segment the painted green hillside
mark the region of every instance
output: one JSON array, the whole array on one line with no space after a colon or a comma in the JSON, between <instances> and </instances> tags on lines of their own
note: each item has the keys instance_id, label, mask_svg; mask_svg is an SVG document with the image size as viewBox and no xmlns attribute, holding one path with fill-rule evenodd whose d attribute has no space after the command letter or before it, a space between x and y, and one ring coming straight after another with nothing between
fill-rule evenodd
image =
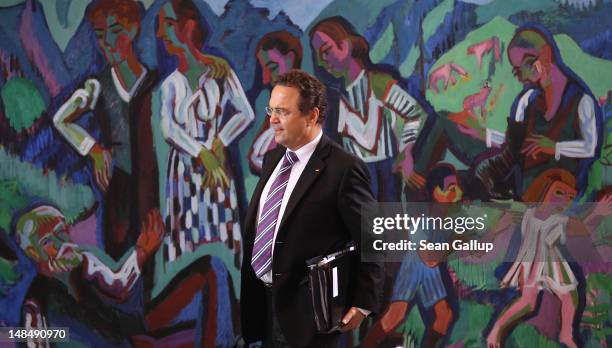
<instances>
[{"instance_id":1,"label":"painted green hillside","mask_svg":"<svg viewBox=\"0 0 612 348\"><path fill-rule=\"evenodd\" d=\"M445 92L440 81L440 94L428 88L425 96L437 111L459 112L463 110L463 101L465 97L479 92L485 81L489 81L492 88L488 103L497 93L498 97L495 106L488 115L488 127L499 130L504 130L510 108L516 96L523 87L512 74L505 50L517 27L502 17L496 17L485 25L467 35L466 39L459 43L440 58L432 68L430 72L441 66L452 62L461 66L468 72L470 78L466 80L455 74L457 81L455 86L450 85ZM572 69L587 83L597 97L605 95L612 86L612 62L594 57L584 53L576 43L567 35L556 35L555 39L559 47L563 60ZM475 55L467 55L467 48L474 44L491 38L491 33L495 33L500 40L501 54L501 61L492 65L493 53L487 53L483 55L482 67L479 69Z\"/></svg>"},{"instance_id":2,"label":"painted green hillside","mask_svg":"<svg viewBox=\"0 0 612 348\"><path fill-rule=\"evenodd\" d=\"M87 186L58 178L54 171L45 172L28 163L20 162L18 158L7 153L4 149L0 148L0 161L3 165L0 168L0 230L9 231L13 214L27 206L30 202L37 201L54 204L62 211L68 222L72 222L88 209L92 207L95 202L92 190Z\"/></svg>"}]
</instances>

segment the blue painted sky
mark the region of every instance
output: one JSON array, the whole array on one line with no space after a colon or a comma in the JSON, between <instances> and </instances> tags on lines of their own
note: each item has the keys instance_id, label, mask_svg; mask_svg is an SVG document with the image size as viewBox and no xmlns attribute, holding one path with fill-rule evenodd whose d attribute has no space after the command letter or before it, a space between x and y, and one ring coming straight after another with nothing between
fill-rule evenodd
<instances>
[{"instance_id":1,"label":"blue painted sky","mask_svg":"<svg viewBox=\"0 0 612 348\"><path fill-rule=\"evenodd\" d=\"M318 15L327 5L334 0L317 0L313 1L293 0L276 1L266 0L250 0L251 4L257 7L268 8L270 11L270 18L273 18L282 10L290 17L292 21L302 29L305 29Z\"/></svg>"}]
</instances>

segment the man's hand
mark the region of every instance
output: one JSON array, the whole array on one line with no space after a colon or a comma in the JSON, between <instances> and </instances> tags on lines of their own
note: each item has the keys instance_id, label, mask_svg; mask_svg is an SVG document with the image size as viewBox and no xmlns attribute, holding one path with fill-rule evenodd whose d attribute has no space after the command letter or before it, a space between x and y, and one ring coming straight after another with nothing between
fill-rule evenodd
<instances>
[{"instance_id":1,"label":"man's hand","mask_svg":"<svg viewBox=\"0 0 612 348\"><path fill-rule=\"evenodd\" d=\"M528 157L530 156L535 160L539 154L554 155L555 151L556 143L550 139L543 135L536 134L532 134L528 136L521 150L521 153Z\"/></svg>"},{"instance_id":2,"label":"man's hand","mask_svg":"<svg viewBox=\"0 0 612 348\"><path fill-rule=\"evenodd\" d=\"M89 155L92 160L94 169L94 176L97 184L102 191L106 192L109 186L111 175L112 177L112 156L110 151L101 147L97 142L90 150Z\"/></svg>"},{"instance_id":3,"label":"man's hand","mask_svg":"<svg viewBox=\"0 0 612 348\"><path fill-rule=\"evenodd\" d=\"M353 330L359 327L365 316L357 307L351 307L345 315L342 320L342 325L340 328L340 332L345 332Z\"/></svg>"},{"instance_id":4,"label":"man's hand","mask_svg":"<svg viewBox=\"0 0 612 348\"><path fill-rule=\"evenodd\" d=\"M163 219L158 209L151 209L148 213L146 219L142 224L141 231L136 244L138 263L141 268L149 257L155 253L161 244L163 233L164 235L164 226Z\"/></svg>"}]
</instances>

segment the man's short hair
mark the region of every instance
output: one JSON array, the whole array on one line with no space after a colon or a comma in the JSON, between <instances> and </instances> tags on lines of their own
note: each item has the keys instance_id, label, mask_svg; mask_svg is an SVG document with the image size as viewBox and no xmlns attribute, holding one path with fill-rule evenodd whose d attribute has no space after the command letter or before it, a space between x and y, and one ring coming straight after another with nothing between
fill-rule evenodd
<instances>
[{"instance_id":1,"label":"man's short hair","mask_svg":"<svg viewBox=\"0 0 612 348\"><path fill-rule=\"evenodd\" d=\"M300 96L299 108L300 112L304 113L308 112L316 107L319 111L319 117L317 121L319 124L323 124L325 117L325 113L327 104L326 95L326 88L319 80L310 74L302 70L296 69L292 69L286 73L278 76L273 85L278 86L276 85L298 88Z\"/></svg>"},{"instance_id":2,"label":"man's short hair","mask_svg":"<svg viewBox=\"0 0 612 348\"><path fill-rule=\"evenodd\" d=\"M300 67L303 53L303 50L299 38L286 31L276 31L265 34L259 42L257 46L256 52L262 51L267 51L273 49L277 49L281 54L286 55L290 52L294 52L295 56L293 67Z\"/></svg>"},{"instance_id":3,"label":"man's short hair","mask_svg":"<svg viewBox=\"0 0 612 348\"><path fill-rule=\"evenodd\" d=\"M139 30L142 17L142 10L140 6L136 1L130 0L98 0L92 4L88 10L87 18L91 24L99 17L108 17L112 15L116 15L118 21L126 28L136 25Z\"/></svg>"}]
</instances>

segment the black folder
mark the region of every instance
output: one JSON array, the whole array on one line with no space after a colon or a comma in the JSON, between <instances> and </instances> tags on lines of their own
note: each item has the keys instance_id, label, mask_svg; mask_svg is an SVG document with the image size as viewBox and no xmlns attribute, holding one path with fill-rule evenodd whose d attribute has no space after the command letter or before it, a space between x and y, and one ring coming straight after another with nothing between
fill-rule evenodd
<instances>
[{"instance_id":1,"label":"black folder","mask_svg":"<svg viewBox=\"0 0 612 348\"><path fill-rule=\"evenodd\" d=\"M356 246L351 242L346 248L326 256L320 256L308 260L307 263L310 291L313 306L316 325L318 333L329 333L339 329L341 325L341 320L349 309L350 289L350 271L352 260L356 255Z\"/></svg>"}]
</instances>

